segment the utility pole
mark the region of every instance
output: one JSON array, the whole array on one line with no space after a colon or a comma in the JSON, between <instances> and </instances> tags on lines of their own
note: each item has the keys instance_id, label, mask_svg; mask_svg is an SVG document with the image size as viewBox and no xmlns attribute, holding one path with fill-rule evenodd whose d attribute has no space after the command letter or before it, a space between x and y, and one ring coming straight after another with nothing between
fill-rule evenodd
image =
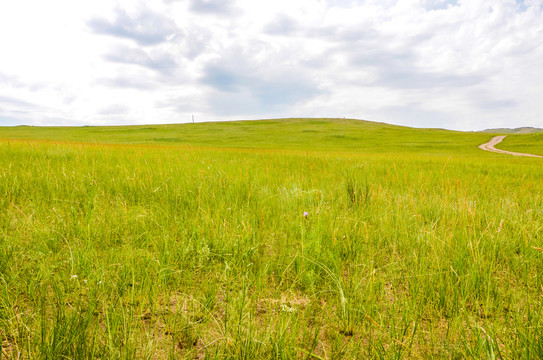
<instances>
[{"instance_id":1,"label":"utility pole","mask_svg":"<svg viewBox=\"0 0 543 360\"><path fill-rule=\"evenodd\" d=\"M192 123L194 123L195 122L194 117L194 115L192 115Z\"/></svg>"}]
</instances>

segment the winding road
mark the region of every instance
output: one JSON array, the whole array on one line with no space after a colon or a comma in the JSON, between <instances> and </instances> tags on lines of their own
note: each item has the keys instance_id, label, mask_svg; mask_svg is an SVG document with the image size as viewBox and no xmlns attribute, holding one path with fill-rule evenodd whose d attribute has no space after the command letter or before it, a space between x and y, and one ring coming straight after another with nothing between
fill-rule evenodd
<instances>
[{"instance_id":1,"label":"winding road","mask_svg":"<svg viewBox=\"0 0 543 360\"><path fill-rule=\"evenodd\" d=\"M480 145L479 148L483 150L502 154L506 154L516 156L532 157L543 158L543 156L531 154L522 153L514 152L498 149L497 150L494 146L503 141L503 139L507 136L497 136L495 137L494 137L487 143Z\"/></svg>"}]
</instances>

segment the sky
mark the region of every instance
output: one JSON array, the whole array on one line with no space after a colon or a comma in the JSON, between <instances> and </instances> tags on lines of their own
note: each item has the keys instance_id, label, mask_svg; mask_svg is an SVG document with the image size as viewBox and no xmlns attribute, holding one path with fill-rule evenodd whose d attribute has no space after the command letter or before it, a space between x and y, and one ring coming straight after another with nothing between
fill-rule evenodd
<instances>
[{"instance_id":1,"label":"sky","mask_svg":"<svg viewBox=\"0 0 543 360\"><path fill-rule=\"evenodd\" d=\"M210 121L291 117L346 117L417 127L434 127L459 130L479 130L498 127L543 126L543 0L158 0L101 0L85 1L63 0L18 0L0 2L0 126L24 125L108 125L174 123Z\"/></svg>"}]
</instances>

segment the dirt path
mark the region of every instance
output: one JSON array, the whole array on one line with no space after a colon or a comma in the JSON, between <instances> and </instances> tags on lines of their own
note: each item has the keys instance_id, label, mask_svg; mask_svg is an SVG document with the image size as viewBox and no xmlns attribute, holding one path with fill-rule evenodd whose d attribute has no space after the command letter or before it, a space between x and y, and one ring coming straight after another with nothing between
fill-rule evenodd
<instances>
[{"instance_id":1,"label":"dirt path","mask_svg":"<svg viewBox=\"0 0 543 360\"><path fill-rule=\"evenodd\" d=\"M507 136L497 136L495 137L494 137L487 143L480 145L479 148L483 150L492 152L517 156L534 157L543 158L543 156L531 154L522 153L514 152L498 149L497 150L494 146L501 142Z\"/></svg>"}]
</instances>

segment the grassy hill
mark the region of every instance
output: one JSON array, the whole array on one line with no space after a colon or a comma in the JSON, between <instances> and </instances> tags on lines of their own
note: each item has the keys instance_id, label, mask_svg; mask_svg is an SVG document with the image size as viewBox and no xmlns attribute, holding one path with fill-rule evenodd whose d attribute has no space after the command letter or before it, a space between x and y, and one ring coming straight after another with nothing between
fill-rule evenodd
<instances>
[{"instance_id":1,"label":"grassy hill","mask_svg":"<svg viewBox=\"0 0 543 360\"><path fill-rule=\"evenodd\" d=\"M527 127L521 127L519 128L503 128L487 129L481 132L489 133L506 134L525 134L538 133L543 132L543 129L539 128Z\"/></svg>"},{"instance_id":2,"label":"grassy hill","mask_svg":"<svg viewBox=\"0 0 543 360\"><path fill-rule=\"evenodd\" d=\"M276 119L272 120L220 122L170 125L93 127L32 127L24 126L5 128L0 128L0 137L14 139L36 139L107 143L140 144L185 145L191 146L284 149L334 151L354 151L372 153L408 152L445 153L470 153L476 151L477 145L489 139L487 134L459 132L437 129L417 129L359 120L331 119Z\"/></svg>"},{"instance_id":3,"label":"grassy hill","mask_svg":"<svg viewBox=\"0 0 543 360\"><path fill-rule=\"evenodd\" d=\"M532 134L516 135L512 135L508 136L500 143L498 147L502 149L517 152L527 153L539 155L543 155L543 133L530 133Z\"/></svg>"},{"instance_id":4,"label":"grassy hill","mask_svg":"<svg viewBox=\"0 0 543 360\"><path fill-rule=\"evenodd\" d=\"M121 127L48 128L21 127L0 129L0 334L2 358L13 359L475 359L489 358L532 359L543 358L543 168L541 159L520 158L477 150L492 134L409 128L354 120L314 119L286 119L265 121ZM525 146L542 142L536 134L507 137L504 146Z\"/></svg>"}]
</instances>

